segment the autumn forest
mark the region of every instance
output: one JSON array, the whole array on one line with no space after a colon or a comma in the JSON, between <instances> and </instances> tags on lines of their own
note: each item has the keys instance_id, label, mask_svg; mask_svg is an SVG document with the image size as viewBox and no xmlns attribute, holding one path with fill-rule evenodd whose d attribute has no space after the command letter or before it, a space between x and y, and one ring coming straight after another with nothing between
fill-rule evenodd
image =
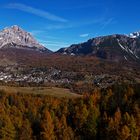
<instances>
[{"instance_id":1,"label":"autumn forest","mask_svg":"<svg viewBox=\"0 0 140 140\"><path fill-rule=\"evenodd\" d=\"M49 96L41 95L35 95L18 93L14 94L7 93L1 89L0 93L0 139L5 140L27 140L31 139L36 140L81 140L81 139L86 140L102 139L107 140L140 140L140 93L139 95L140 88L140 84L131 85L121 84L119 85L114 85L105 89L107 90L95 88L91 94L84 93L82 97L67 99L69 98L58 98Z\"/></svg>"}]
</instances>

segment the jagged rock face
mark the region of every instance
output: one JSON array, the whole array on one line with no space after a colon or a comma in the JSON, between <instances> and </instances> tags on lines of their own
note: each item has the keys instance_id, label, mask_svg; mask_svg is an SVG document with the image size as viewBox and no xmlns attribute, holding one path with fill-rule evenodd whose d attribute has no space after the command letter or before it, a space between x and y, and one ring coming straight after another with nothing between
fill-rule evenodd
<instances>
[{"instance_id":1,"label":"jagged rock face","mask_svg":"<svg viewBox=\"0 0 140 140\"><path fill-rule=\"evenodd\" d=\"M31 34L25 31L19 27L15 25L16 26L9 27L11 28L6 28L0 32L0 48L7 48L11 47L16 48L23 48L34 49L42 51L50 51L48 50L43 46L36 41L32 36Z\"/></svg>"},{"instance_id":2,"label":"jagged rock face","mask_svg":"<svg viewBox=\"0 0 140 140\"><path fill-rule=\"evenodd\" d=\"M76 44L72 45L71 46L67 48L63 48L57 51L57 53L59 53L71 55L93 55L100 58L107 59L115 61L124 60L126 61L131 60L139 60L140 58L140 39L136 38L132 38L128 36L124 35L109 35L111 36L106 36L94 38L89 40L86 42L80 44Z\"/></svg>"}]
</instances>

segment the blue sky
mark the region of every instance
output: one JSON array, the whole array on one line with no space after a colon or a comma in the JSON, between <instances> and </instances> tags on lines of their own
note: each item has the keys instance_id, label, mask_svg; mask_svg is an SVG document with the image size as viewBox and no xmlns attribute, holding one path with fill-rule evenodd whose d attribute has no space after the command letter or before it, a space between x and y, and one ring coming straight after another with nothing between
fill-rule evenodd
<instances>
[{"instance_id":1,"label":"blue sky","mask_svg":"<svg viewBox=\"0 0 140 140\"><path fill-rule=\"evenodd\" d=\"M48 48L54 51L62 47L67 47L72 44L82 42L94 37L99 36L117 33L126 34L136 31L140 31L140 16L139 12L140 2L139 0L68 0L10 0L5 0L0 2L0 27L1 31L4 27L15 25L19 26L31 33L37 38L39 42L43 44Z\"/></svg>"}]
</instances>

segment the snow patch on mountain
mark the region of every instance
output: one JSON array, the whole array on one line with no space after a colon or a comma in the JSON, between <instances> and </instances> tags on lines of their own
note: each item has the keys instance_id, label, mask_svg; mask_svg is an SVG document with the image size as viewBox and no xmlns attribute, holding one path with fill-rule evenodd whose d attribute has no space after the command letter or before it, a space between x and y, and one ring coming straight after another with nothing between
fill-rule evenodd
<instances>
[{"instance_id":1,"label":"snow patch on mountain","mask_svg":"<svg viewBox=\"0 0 140 140\"><path fill-rule=\"evenodd\" d=\"M118 43L122 50L123 50L129 54L133 55L136 59L140 59L139 58L136 54L135 52L134 52L126 46L124 46L121 44L119 39L117 39ZM124 56L125 60L127 59L126 56Z\"/></svg>"},{"instance_id":2,"label":"snow patch on mountain","mask_svg":"<svg viewBox=\"0 0 140 140\"><path fill-rule=\"evenodd\" d=\"M127 61L128 60L126 56L124 56L124 59Z\"/></svg>"},{"instance_id":3,"label":"snow patch on mountain","mask_svg":"<svg viewBox=\"0 0 140 140\"><path fill-rule=\"evenodd\" d=\"M127 52L128 52L128 48L125 47L121 44L119 39L117 39L118 43L121 48Z\"/></svg>"},{"instance_id":4,"label":"snow patch on mountain","mask_svg":"<svg viewBox=\"0 0 140 140\"><path fill-rule=\"evenodd\" d=\"M130 33L129 37L132 38L140 38L140 32L133 32L135 33Z\"/></svg>"}]
</instances>

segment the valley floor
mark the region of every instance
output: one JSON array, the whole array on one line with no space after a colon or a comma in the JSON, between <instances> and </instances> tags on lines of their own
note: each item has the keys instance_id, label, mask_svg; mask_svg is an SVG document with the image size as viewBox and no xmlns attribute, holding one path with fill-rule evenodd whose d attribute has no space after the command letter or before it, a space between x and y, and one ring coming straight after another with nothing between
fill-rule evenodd
<instances>
[{"instance_id":1,"label":"valley floor","mask_svg":"<svg viewBox=\"0 0 140 140\"><path fill-rule=\"evenodd\" d=\"M14 94L19 93L28 94L43 95L47 95L60 98L64 97L69 98L76 98L81 97L83 96L75 93L73 93L68 89L63 88L51 87L20 87L4 86L0 86L0 90L4 90L7 93L16 93Z\"/></svg>"}]
</instances>

